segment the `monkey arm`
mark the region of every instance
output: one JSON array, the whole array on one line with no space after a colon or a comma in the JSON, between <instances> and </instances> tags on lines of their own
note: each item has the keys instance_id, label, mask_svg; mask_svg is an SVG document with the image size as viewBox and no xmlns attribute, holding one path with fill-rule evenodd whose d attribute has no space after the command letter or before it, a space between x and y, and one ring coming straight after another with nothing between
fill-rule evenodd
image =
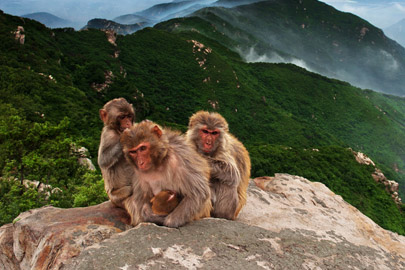
<instances>
[{"instance_id":1,"label":"monkey arm","mask_svg":"<svg viewBox=\"0 0 405 270\"><path fill-rule=\"evenodd\" d=\"M143 204L142 211L143 220L147 222L151 222L160 225L164 224L164 222L166 218L166 216L165 216L154 214L150 203L148 202L146 202Z\"/></svg>"},{"instance_id":2,"label":"monkey arm","mask_svg":"<svg viewBox=\"0 0 405 270\"><path fill-rule=\"evenodd\" d=\"M113 167L123 156L122 147L119 140L120 138L119 134L112 130L104 130L101 137L99 150L98 155L98 163L101 169L107 169Z\"/></svg>"},{"instance_id":3,"label":"monkey arm","mask_svg":"<svg viewBox=\"0 0 405 270\"><path fill-rule=\"evenodd\" d=\"M166 218L164 225L168 227L179 227L194 219L197 219L201 217L200 213L207 208L207 203L209 207L207 216L209 216L209 212L211 208L210 197L210 190L207 184L207 179L201 174L194 174L192 175L187 175L190 177L184 179L181 190L177 191L182 197L182 199L178 205Z\"/></svg>"},{"instance_id":4,"label":"monkey arm","mask_svg":"<svg viewBox=\"0 0 405 270\"><path fill-rule=\"evenodd\" d=\"M123 207L122 201L127 198L131 196L133 191L132 186L123 186L125 187L118 188L114 188L110 190L107 190L107 192L108 196L113 204L119 207Z\"/></svg>"},{"instance_id":5,"label":"monkey arm","mask_svg":"<svg viewBox=\"0 0 405 270\"><path fill-rule=\"evenodd\" d=\"M211 174L210 178L213 179L217 179L218 182L222 184L227 185L227 186L236 188L239 184L241 181L241 177L240 172L235 163L233 162L226 162L219 160L214 159L210 159L211 170Z\"/></svg>"},{"instance_id":6,"label":"monkey arm","mask_svg":"<svg viewBox=\"0 0 405 270\"><path fill-rule=\"evenodd\" d=\"M168 227L176 228L179 227L192 220L194 216L199 212L197 211L196 211L202 203L197 201L198 200L185 196L182 200L178 206L166 217L163 224Z\"/></svg>"}]
</instances>

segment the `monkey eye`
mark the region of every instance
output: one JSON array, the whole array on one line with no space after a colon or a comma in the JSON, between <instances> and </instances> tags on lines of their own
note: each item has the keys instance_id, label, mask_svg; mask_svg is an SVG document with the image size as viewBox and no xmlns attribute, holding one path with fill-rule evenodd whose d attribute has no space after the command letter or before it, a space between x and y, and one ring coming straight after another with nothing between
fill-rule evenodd
<instances>
[{"instance_id":1,"label":"monkey eye","mask_svg":"<svg viewBox=\"0 0 405 270\"><path fill-rule=\"evenodd\" d=\"M202 129L202 131L204 134L208 134L210 132L208 130L204 129Z\"/></svg>"},{"instance_id":2,"label":"monkey eye","mask_svg":"<svg viewBox=\"0 0 405 270\"><path fill-rule=\"evenodd\" d=\"M220 133L218 131L214 131L210 134L214 135L218 135Z\"/></svg>"},{"instance_id":3,"label":"monkey eye","mask_svg":"<svg viewBox=\"0 0 405 270\"><path fill-rule=\"evenodd\" d=\"M128 152L131 154L136 154L137 152L137 150L132 150Z\"/></svg>"},{"instance_id":4,"label":"monkey eye","mask_svg":"<svg viewBox=\"0 0 405 270\"><path fill-rule=\"evenodd\" d=\"M147 147L146 146L142 146L138 149L141 151L145 151Z\"/></svg>"}]
</instances>

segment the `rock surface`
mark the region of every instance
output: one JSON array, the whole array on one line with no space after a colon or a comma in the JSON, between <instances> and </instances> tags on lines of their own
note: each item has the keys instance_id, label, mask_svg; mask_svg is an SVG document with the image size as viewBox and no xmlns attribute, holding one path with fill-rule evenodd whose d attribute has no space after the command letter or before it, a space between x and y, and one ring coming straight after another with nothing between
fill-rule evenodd
<instances>
[{"instance_id":1,"label":"rock surface","mask_svg":"<svg viewBox=\"0 0 405 270\"><path fill-rule=\"evenodd\" d=\"M274 178L258 178L254 180L259 188L251 185L249 191L249 201L239 216L238 221L251 225L259 226L265 229L277 232L285 229L310 231L320 239L338 242L341 239L356 245L361 245L385 252L393 252L405 256L405 237L384 229L351 205L343 200L341 196L334 193L323 184L319 182L312 182L302 177L283 174L276 174Z\"/></svg>"},{"instance_id":2,"label":"rock surface","mask_svg":"<svg viewBox=\"0 0 405 270\"><path fill-rule=\"evenodd\" d=\"M0 228L0 270L29 269L59 269L61 265L69 259L79 254L85 247L90 246L114 235L130 228L129 224L129 217L124 210L114 207L110 202L106 202L99 205L83 208L62 209L48 206L28 211L19 215L14 223L5 225Z\"/></svg>"},{"instance_id":3,"label":"rock surface","mask_svg":"<svg viewBox=\"0 0 405 270\"><path fill-rule=\"evenodd\" d=\"M383 229L320 183L312 182L300 177L283 174L277 174L274 178L266 177L253 180L249 188L247 204L236 221L209 218L191 223L178 229L167 228L145 223L127 230L127 216L122 210L115 208L108 202L93 207L73 209L60 209L49 207L38 209L21 214L15 223L6 225L0 228L0 269L115 269L119 270L144 269L318 269L405 269L405 237Z\"/></svg>"},{"instance_id":4,"label":"rock surface","mask_svg":"<svg viewBox=\"0 0 405 270\"><path fill-rule=\"evenodd\" d=\"M332 241L319 239L312 231L284 229L279 232L275 232L237 222L220 219L204 219L178 229L173 229L147 224L143 224L120 235L116 235L98 245L85 249L81 254L62 269L71 270L106 269L123 269L127 270L140 269L271 269L289 270L316 269L404 269L405 265L398 255L392 256L388 253L381 256L380 252L368 247L355 245L342 239Z\"/></svg>"}]
</instances>

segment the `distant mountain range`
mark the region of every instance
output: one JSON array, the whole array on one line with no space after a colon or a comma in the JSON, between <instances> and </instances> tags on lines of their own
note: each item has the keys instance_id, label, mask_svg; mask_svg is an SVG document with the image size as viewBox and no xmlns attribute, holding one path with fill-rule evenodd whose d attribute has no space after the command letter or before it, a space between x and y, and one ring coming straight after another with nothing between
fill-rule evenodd
<instances>
[{"instance_id":1,"label":"distant mountain range","mask_svg":"<svg viewBox=\"0 0 405 270\"><path fill-rule=\"evenodd\" d=\"M397 23L391 26L384 29L384 31L386 34L386 35L395 40L404 47L405 47L405 18Z\"/></svg>"},{"instance_id":2,"label":"distant mountain range","mask_svg":"<svg viewBox=\"0 0 405 270\"><path fill-rule=\"evenodd\" d=\"M31 19L38 21L51 28L60 28L72 26L72 22L68 20L63 19L52 14L45 12L35 12L37 13L32 13L23 15L20 17L23 17Z\"/></svg>"}]
</instances>

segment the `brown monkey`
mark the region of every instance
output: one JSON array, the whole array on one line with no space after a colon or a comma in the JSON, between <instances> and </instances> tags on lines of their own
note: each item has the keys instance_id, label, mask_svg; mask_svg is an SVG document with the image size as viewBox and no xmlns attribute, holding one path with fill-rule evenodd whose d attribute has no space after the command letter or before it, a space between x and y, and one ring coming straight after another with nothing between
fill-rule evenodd
<instances>
[{"instance_id":1,"label":"brown monkey","mask_svg":"<svg viewBox=\"0 0 405 270\"><path fill-rule=\"evenodd\" d=\"M111 202L115 205L119 207L125 208L124 201L126 199L132 194L132 182L134 175L132 167L127 161L123 154L120 142L120 137L122 133L126 128L130 128L133 124L134 118L134 111L132 105L127 102L124 98L117 98L106 103L103 108L99 111L101 120L103 121L104 125L101 135L100 144L98 154L98 163L104 179L105 189Z\"/></svg>"},{"instance_id":2,"label":"brown monkey","mask_svg":"<svg viewBox=\"0 0 405 270\"><path fill-rule=\"evenodd\" d=\"M133 185L133 194L129 201L131 205L128 207L132 225L135 225L143 221L152 222L170 227L179 227L190 221L204 217L210 216L211 204L209 182L209 166L205 159L198 155L186 141L184 137L178 132L172 131L168 129L162 129L157 125L150 121L144 121L134 126L130 129L124 131L121 137L121 143L123 147L124 154L129 162L131 162L136 173L136 180ZM179 195L182 199L176 208L166 216L155 215L152 210L150 200L162 190L170 190Z\"/></svg>"},{"instance_id":3,"label":"brown monkey","mask_svg":"<svg viewBox=\"0 0 405 270\"><path fill-rule=\"evenodd\" d=\"M199 111L190 117L188 129L186 136L189 142L191 142L197 152L208 160L211 168L210 183L213 208L211 215L215 217L230 219L235 219L246 202L246 195L250 177L250 170L251 166L249 154L242 143L229 132L227 121L218 113Z\"/></svg>"},{"instance_id":4,"label":"brown monkey","mask_svg":"<svg viewBox=\"0 0 405 270\"><path fill-rule=\"evenodd\" d=\"M154 196L150 201L152 205L152 210L154 214L159 215L167 215L173 211L177 206L179 203L180 198L179 197L175 192L167 190L163 190Z\"/></svg>"}]
</instances>

